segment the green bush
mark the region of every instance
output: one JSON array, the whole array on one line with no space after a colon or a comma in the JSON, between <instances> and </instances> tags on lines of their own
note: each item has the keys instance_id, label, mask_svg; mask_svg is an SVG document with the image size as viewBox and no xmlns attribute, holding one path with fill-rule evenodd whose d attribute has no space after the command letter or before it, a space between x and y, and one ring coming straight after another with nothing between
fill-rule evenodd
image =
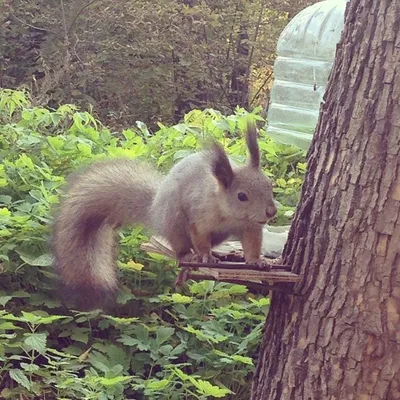
<instances>
[{"instance_id":1,"label":"green bush","mask_svg":"<svg viewBox=\"0 0 400 400\"><path fill-rule=\"evenodd\" d=\"M31 106L28 94L18 91L1 90L0 97L0 303L3 307L0 313L1 399L112 399L135 398L165 399L248 398L254 359L270 299L249 294L244 286L210 282L190 283L179 292L173 287L177 271L174 261L141 251L138 246L148 237L140 228L124 229L120 234L119 274L122 287L115 308L110 315L98 311L84 313L66 309L59 300L54 283L54 273L48 247L52 211L57 203L67 174L80 166L98 158L122 156L150 160L162 170L168 170L174 162L199 148L208 135L216 136L225 146L230 154L240 160L245 159L246 149L242 132L247 117L260 120L259 109L250 114L238 108L234 115L224 116L215 110L193 111L186 115L182 123L169 127L159 124L159 131L150 133L144 123L138 121L136 127L118 133L112 132L86 112L81 112L71 105L64 105L54 111ZM261 132L262 160L266 173L274 179L276 200L280 203L276 224L288 223L297 202L305 168L304 154L296 149L275 143Z\"/></svg>"}]
</instances>

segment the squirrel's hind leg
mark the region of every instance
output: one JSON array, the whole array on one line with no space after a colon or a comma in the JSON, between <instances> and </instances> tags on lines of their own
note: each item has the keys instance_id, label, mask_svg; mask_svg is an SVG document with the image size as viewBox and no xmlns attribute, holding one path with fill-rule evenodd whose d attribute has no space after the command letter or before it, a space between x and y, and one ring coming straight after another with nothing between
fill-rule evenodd
<instances>
[{"instance_id":1,"label":"squirrel's hind leg","mask_svg":"<svg viewBox=\"0 0 400 400\"><path fill-rule=\"evenodd\" d=\"M180 261L188 261L193 254L191 250L193 246L189 236L180 231L179 233L175 232L175 235L169 238L167 238L175 254L176 259Z\"/></svg>"},{"instance_id":2,"label":"squirrel's hind leg","mask_svg":"<svg viewBox=\"0 0 400 400\"><path fill-rule=\"evenodd\" d=\"M219 261L216 257L213 256L211 252L212 242L212 233L208 232L204 233L199 230L196 224L191 224L189 227L189 231L191 240L195 253L193 261L204 263L215 263Z\"/></svg>"},{"instance_id":3,"label":"squirrel's hind leg","mask_svg":"<svg viewBox=\"0 0 400 400\"><path fill-rule=\"evenodd\" d=\"M198 262L207 263L218 262L218 259L211 254L212 241L212 237L211 233L202 234L194 223L189 226L189 232L175 230L174 235L168 238L167 239L171 245L172 249L173 249L177 259L182 262Z\"/></svg>"}]
</instances>

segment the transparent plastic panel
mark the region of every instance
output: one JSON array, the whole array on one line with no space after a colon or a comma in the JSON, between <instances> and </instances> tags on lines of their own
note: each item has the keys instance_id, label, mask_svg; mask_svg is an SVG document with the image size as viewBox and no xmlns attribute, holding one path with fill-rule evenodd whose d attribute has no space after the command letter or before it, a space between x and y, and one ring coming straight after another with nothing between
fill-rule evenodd
<instances>
[{"instance_id":1,"label":"transparent plastic panel","mask_svg":"<svg viewBox=\"0 0 400 400\"><path fill-rule=\"evenodd\" d=\"M309 146L317 123L320 107L335 57L336 45L340 39L344 23L344 15L346 4L349 0L325 0L308 7L295 16L286 27L280 36L277 47L277 58L274 65L274 82L271 92L271 101L268 113L268 122L267 133L280 142L295 145L306 150Z\"/></svg>"}]
</instances>

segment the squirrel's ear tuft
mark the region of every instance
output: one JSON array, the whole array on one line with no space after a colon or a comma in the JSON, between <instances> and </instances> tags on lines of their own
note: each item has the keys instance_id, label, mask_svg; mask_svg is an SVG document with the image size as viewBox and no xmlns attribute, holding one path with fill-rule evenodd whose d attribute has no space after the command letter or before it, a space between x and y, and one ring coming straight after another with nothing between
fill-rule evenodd
<instances>
[{"instance_id":1,"label":"squirrel's ear tuft","mask_svg":"<svg viewBox=\"0 0 400 400\"><path fill-rule=\"evenodd\" d=\"M260 166L260 153L257 138L257 132L254 123L248 123L246 133L246 140L247 146L249 150L250 156L249 163L252 167L257 168L261 167Z\"/></svg>"},{"instance_id":2,"label":"squirrel's ear tuft","mask_svg":"<svg viewBox=\"0 0 400 400\"><path fill-rule=\"evenodd\" d=\"M234 177L234 173L233 171L227 155L224 150L221 144L214 141L212 149L214 156L212 163L212 169L213 173L218 180L223 186L226 190L231 185Z\"/></svg>"}]
</instances>

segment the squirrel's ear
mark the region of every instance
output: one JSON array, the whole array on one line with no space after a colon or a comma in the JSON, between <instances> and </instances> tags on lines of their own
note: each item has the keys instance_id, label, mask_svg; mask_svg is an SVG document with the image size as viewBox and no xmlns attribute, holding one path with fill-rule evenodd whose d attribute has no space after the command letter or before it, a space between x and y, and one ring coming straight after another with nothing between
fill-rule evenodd
<instances>
[{"instance_id":1,"label":"squirrel's ear","mask_svg":"<svg viewBox=\"0 0 400 400\"><path fill-rule=\"evenodd\" d=\"M213 173L218 180L224 187L224 188L228 188L232 183L234 177L234 173L228 158L221 144L214 142L213 147L214 157L212 163L212 169Z\"/></svg>"},{"instance_id":2,"label":"squirrel's ear","mask_svg":"<svg viewBox=\"0 0 400 400\"><path fill-rule=\"evenodd\" d=\"M250 156L249 163L252 167L256 168L260 168L260 153L257 138L257 133L255 125L252 123L248 123L246 133L246 140L247 146L249 150Z\"/></svg>"}]
</instances>

